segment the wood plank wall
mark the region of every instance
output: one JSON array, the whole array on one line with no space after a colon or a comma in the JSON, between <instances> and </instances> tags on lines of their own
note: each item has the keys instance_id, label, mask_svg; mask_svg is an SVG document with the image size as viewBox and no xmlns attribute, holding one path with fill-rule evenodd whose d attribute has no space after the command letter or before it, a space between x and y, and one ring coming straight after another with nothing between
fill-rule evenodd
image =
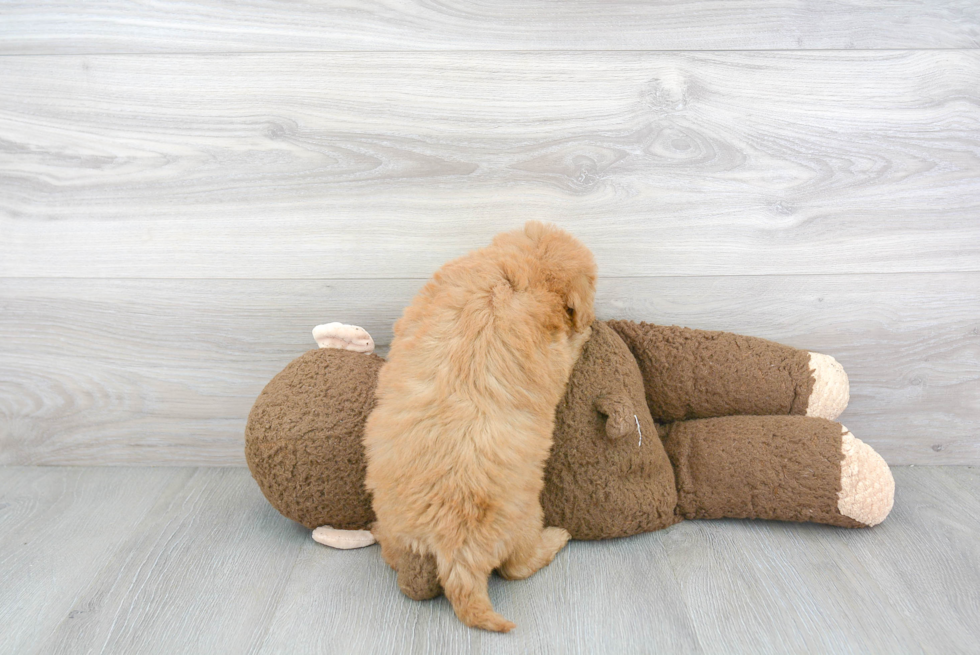
<instances>
[{"instance_id":1,"label":"wood plank wall","mask_svg":"<svg viewBox=\"0 0 980 655\"><path fill-rule=\"evenodd\" d=\"M122 464L243 465L242 432L249 405L269 378L312 344L309 329L330 319L362 324L384 345L402 308L436 267L532 217L557 222L592 246L601 268L598 315L747 333L835 355L851 374L853 402L841 420L894 464L980 463L980 3L949 0L893 3L705 2L505 2L225 3L207 0L145 4L100 0L88 3L5 1L0 17L0 464Z\"/></svg>"}]
</instances>

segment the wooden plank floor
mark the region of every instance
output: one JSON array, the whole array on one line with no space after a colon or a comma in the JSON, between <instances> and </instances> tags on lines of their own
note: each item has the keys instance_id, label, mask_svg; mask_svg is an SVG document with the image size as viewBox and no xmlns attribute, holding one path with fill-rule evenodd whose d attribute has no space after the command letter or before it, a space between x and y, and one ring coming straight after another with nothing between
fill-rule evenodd
<instances>
[{"instance_id":1,"label":"wooden plank floor","mask_svg":"<svg viewBox=\"0 0 980 655\"><path fill-rule=\"evenodd\" d=\"M663 652L674 653L980 653L980 469L973 467L898 467L895 510L882 526L868 530L846 530L813 525L742 521L689 521L664 531L606 542L572 542L551 565L523 583L492 579L491 594L498 609L519 625L509 636L470 631L458 623L444 598L418 604L401 596L376 547L340 552L313 543L307 531L273 512L244 468L104 468L0 467L0 654L34 653L518 653Z\"/></svg>"}]
</instances>

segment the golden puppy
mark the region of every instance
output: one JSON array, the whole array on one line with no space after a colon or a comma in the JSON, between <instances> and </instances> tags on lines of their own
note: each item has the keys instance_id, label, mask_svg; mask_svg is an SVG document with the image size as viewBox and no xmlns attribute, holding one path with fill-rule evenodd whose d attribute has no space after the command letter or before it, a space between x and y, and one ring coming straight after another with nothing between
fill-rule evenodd
<instances>
[{"instance_id":1,"label":"golden puppy","mask_svg":"<svg viewBox=\"0 0 980 655\"><path fill-rule=\"evenodd\" d=\"M573 366L591 332L596 273L593 255L581 243L557 227L531 221L522 230L498 235L490 246L444 265L418 294L394 328L395 336L377 385L377 404L366 424L367 488L372 492L377 521L372 528L387 562L396 569L406 552L435 555L439 580L458 617L468 626L506 632L515 625L495 612L488 596L488 577L495 568L507 579L526 578L550 562L570 537L563 528L544 528L540 499L544 467L551 446L555 413Z\"/></svg>"}]
</instances>

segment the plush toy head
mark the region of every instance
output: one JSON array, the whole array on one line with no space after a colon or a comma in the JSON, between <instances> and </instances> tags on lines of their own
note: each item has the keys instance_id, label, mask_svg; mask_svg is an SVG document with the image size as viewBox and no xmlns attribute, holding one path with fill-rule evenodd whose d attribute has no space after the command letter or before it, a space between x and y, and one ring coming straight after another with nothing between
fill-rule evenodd
<instances>
[{"instance_id":1,"label":"plush toy head","mask_svg":"<svg viewBox=\"0 0 980 655\"><path fill-rule=\"evenodd\" d=\"M245 455L252 474L266 498L279 512L311 529L325 525L347 530L367 529L375 518L364 484L366 465L361 440L366 419L374 405L374 394L378 373L385 360L375 355L331 348L322 348L302 354L271 380L258 397L250 413L245 434Z\"/></svg>"}]
</instances>

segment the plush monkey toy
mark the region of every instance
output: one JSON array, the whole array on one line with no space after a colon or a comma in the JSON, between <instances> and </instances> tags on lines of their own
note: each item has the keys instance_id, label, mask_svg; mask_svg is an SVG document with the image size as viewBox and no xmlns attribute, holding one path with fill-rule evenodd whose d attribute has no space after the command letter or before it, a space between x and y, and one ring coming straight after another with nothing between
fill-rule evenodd
<instances>
[{"instance_id":1,"label":"plush monkey toy","mask_svg":"<svg viewBox=\"0 0 980 655\"><path fill-rule=\"evenodd\" d=\"M867 527L882 522L892 507L895 484L885 460L834 420L845 409L849 396L847 375L833 358L746 336L624 321L597 321L556 411L554 439L541 498L546 524L566 528L575 539L604 539L663 529L684 519L749 518L815 522L844 527ZM321 347L296 358L266 386L254 404L246 428L246 458L253 476L268 500L279 512L313 530L316 540L341 549L373 544L369 530L374 517L364 484L365 458L361 441L383 359L373 354L374 342L362 328L334 323L316 327L314 336ZM441 593L433 559L409 554L397 567L399 586L411 598L429 598Z\"/></svg>"}]
</instances>

